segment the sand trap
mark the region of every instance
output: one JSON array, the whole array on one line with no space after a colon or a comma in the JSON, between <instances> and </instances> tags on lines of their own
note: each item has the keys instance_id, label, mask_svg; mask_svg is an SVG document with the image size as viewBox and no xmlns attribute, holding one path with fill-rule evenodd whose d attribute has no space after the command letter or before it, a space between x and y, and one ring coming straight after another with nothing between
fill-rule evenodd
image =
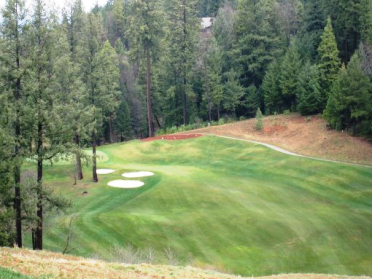
<instances>
[{"instance_id":1,"label":"sand trap","mask_svg":"<svg viewBox=\"0 0 372 279\"><path fill-rule=\"evenodd\" d=\"M138 171L140 172L135 172L125 173L121 176L128 178L136 178L152 176L154 175L154 173L146 171Z\"/></svg>"},{"instance_id":2,"label":"sand trap","mask_svg":"<svg viewBox=\"0 0 372 279\"><path fill-rule=\"evenodd\" d=\"M140 181L130 180L116 180L108 183L108 186L119 188L136 188L141 187L145 184L144 183Z\"/></svg>"},{"instance_id":3,"label":"sand trap","mask_svg":"<svg viewBox=\"0 0 372 279\"><path fill-rule=\"evenodd\" d=\"M97 169L97 174L109 174L115 172L115 170L109 169Z\"/></svg>"}]
</instances>

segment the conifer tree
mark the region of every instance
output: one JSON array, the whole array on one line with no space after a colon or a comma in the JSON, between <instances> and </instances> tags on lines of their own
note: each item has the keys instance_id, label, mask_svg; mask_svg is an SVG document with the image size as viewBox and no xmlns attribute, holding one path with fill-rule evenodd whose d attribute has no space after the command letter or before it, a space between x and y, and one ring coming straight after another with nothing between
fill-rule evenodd
<instances>
[{"instance_id":1,"label":"conifer tree","mask_svg":"<svg viewBox=\"0 0 372 279\"><path fill-rule=\"evenodd\" d=\"M242 99L245 93L245 89L239 83L236 72L235 72L232 68L228 74L227 72L227 81L224 85L223 105L224 109L225 109L232 112L234 117L236 117L236 108L240 105L242 104Z\"/></svg>"},{"instance_id":2,"label":"conifer tree","mask_svg":"<svg viewBox=\"0 0 372 279\"><path fill-rule=\"evenodd\" d=\"M169 49L167 60L168 64L166 69L168 73L167 75L169 79L168 86L174 86L176 91L181 93L179 97L182 104L183 118L183 124L187 124L188 120L188 109L187 105L188 101L187 94L187 88L189 87L190 73L194 60L194 55L197 33L200 26L200 19L197 18L196 4L196 0L168 0L164 2L166 6L167 23L168 27L167 38ZM178 98L177 94L175 97Z\"/></svg>"},{"instance_id":3,"label":"conifer tree","mask_svg":"<svg viewBox=\"0 0 372 279\"><path fill-rule=\"evenodd\" d=\"M113 124L115 133L119 136L120 136L120 141L129 140L133 138L133 130L131 124L130 111L127 102L123 97L122 100L117 110L115 119L114 120Z\"/></svg>"},{"instance_id":4,"label":"conifer tree","mask_svg":"<svg viewBox=\"0 0 372 279\"><path fill-rule=\"evenodd\" d=\"M292 41L291 45L288 50L282 61L281 66L281 71L279 79L279 85L284 99L285 105L287 109L291 109L292 111L296 111L297 104L297 100L296 98L297 94L297 90L299 83L299 74L302 66L302 62L300 54L298 49L298 45L296 41Z\"/></svg>"},{"instance_id":5,"label":"conifer tree","mask_svg":"<svg viewBox=\"0 0 372 279\"><path fill-rule=\"evenodd\" d=\"M87 21L84 30L81 46L81 54L79 57L82 73L82 81L85 85L86 89L86 98L85 102L87 107L91 106L93 118L92 124L93 122L91 133L92 151L93 155L92 160L92 173L94 182L98 182L96 154L97 140L97 135L99 127L102 127L102 111L99 106L99 93L96 75L97 62L96 57L99 51L101 50L104 40L102 21L100 14L90 13L87 18Z\"/></svg>"},{"instance_id":6,"label":"conifer tree","mask_svg":"<svg viewBox=\"0 0 372 279\"><path fill-rule=\"evenodd\" d=\"M301 115L308 115L315 114L321 112L323 107L322 103L319 81L319 73L316 65L312 65L308 61L302 68L299 74L299 82L297 90L298 109Z\"/></svg>"},{"instance_id":7,"label":"conifer tree","mask_svg":"<svg viewBox=\"0 0 372 279\"><path fill-rule=\"evenodd\" d=\"M330 90L334 81L336 80L341 64L335 36L333 32L332 23L329 17L324 32L321 37L322 40L320 44L318 49L319 59L318 66L320 77L320 81L322 98L322 102L325 107L329 94Z\"/></svg>"},{"instance_id":8,"label":"conifer tree","mask_svg":"<svg viewBox=\"0 0 372 279\"><path fill-rule=\"evenodd\" d=\"M29 93L28 104L30 108L29 112L32 116L30 122L35 143L34 157L37 161L36 212L37 220L36 225L32 232L32 236L33 248L37 250L43 250L43 233L44 205L46 198L46 193L43 187L44 166L45 162L50 160L67 149L71 140L68 136L71 128L64 118L65 114L64 105L61 101L60 92L56 83L55 68L56 60L62 58L55 53L59 48L58 46L56 22L55 18L46 12L44 0L35 0L35 8L30 29L30 35L29 37L32 66L26 86Z\"/></svg>"},{"instance_id":9,"label":"conifer tree","mask_svg":"<svg viewBox=\"0 0 372 279\"><path fill-rule=\"evenodd\" d=\"M100 109L100 112L105 116L106 116L109 124L110 142L113 143L114 141L114 135L113 124L114 114L118 106L120 93L119 88L119 74L118 61L115 49L111 47L109 41L106 41L103 47L97 54L94 60L95 67L93 75L95 82L96 91L97 93L95 102L96 102L95 106Z\"/></svg>"},{"instance_id":10,"label":"conifer tree","mask_svg":"<svg viewBox=\"0 0 372 279\"><path fill-rule=\"evenodd\" d=\"M160 36L163 30L162 23L163 16L159 6L160 4L158 0L139 0L132 3L131 16L129 20L129 30L132 56L136 59L142 60L142 59L146 61L146 82L148 126L149 135L151 138L154 134L154 129L151 93L151 63L152 55L155 54L156 50L159 46Z\"/></svg>"},{"instance_id":11,"label":"conifer tree","mask_svg":"<svg viewBox=\"0 0 372 279\"><path fill-rule=\"evenodd\" d=\"M368 43L372 43L372 1L368 0L360 0L360 9L362 12L360 18L360 23L361 41L364 42Z\"/></svg>"},{"instance_id":12,"label":"conifer tree","mask_svg":"<svg viewBox=\"0 0 372 279\"><path fill-rule=\"evenodd\" d=\"M15 244L19 247L23 246L22 236L21 193L20 183L21 177L21 168L23 160L26 155L25 140L23 133L24 124L22 120L25 107L26 92L24 90L24 80L30 63L28 58L26 25L27 25L25 8L25 4L23 0L7 0L5 6L2 12L2 26L1 30L4 38L1 42L1 46L2 78L4 87L1 91L10 93L11 103L14 111L11 118L14 133L14 140L13 155L14 159L13 180L15 192L14 199L15 220L16 230Z\"/></svg>"},{"instance_id":13,"label":"conifer tree","mask_svg":"<svg viewBox=\"0 0 372 279\"><path fill-rule=\"evenodd\" d=\"M275 113L273 112L280 113L283 105L283 98L280 87L279 81L279 77L281 72L280 61L276 59L270 64L266 73L261 87L263 91L264 101L266 110L266 114Z\"/></svg>"},{"instance_id":14,"label":"conifer tree","mask_svg":"<svg viewBox=\"0 0 372 279\"><path fill-rule=\"evenodd\" d=\"M331 92L324 115L333 127L339 130L346 129L350 129L354 132L368 134L372 133L371 125L372 121L372 85L371 81L363 72L361 68L361 63L359 53L355 53L352 58L346 69L343 69L334 83Z\"/></svg>"},{"instance_id":15,"label":"conifer tree","mask_svg":"<svg viewBox=\"0 0 372 279\"><path fill-rule=\"evenodd\" d=\"M278 24L273 17L276 1L252 0L243 0L239 2L238 13L236 22L237 38L234 48L234 68L240 69L241 75L241 81L243 85L247 87L252 84L260 85L269 64L273 61L276 56L280 55L283 44L278 31Z\"/></svg>"}]
</instances>

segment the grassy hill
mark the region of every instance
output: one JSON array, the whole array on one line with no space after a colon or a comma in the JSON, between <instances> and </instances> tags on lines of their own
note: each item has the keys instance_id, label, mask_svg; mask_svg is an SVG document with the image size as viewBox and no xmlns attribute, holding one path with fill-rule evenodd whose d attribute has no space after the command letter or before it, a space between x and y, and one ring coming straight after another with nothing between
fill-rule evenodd
<instances>
[{"instance_id":1,"label":"grassy hill","mask_svg":"<svg viewBox=\"0 0 372 279\"><path fill-rule=\"evenodd\" d=\"M243 139L254 140L272 144L285 149L302 155L346 162L372 165L372 144L366 140L359 137L355 137L344 131L327 130L327 122L319 116L303 117L297 114L292 114L287 116L283 115L264 117L264 130L259 132L255 130L255 119L247 120L221 126L215 126L208 128L197 130L197 132L211 133L211 134L237 137Z\"/></svg>"},{"instance_id":2,"label":"grassy hill","mask_svg":"<svg viewBox=\"0 0 372 279\"><path fill-rule=\"evenodd\" d=\"M44 251L40 252L31 251L27 250L0 248L0 277L2 279L41 279L62 278L75 279L82 278L87 279L91 278L98 279L113 279L117 278L126 279L160 279L158 278L167 279L175 278L184 279L233 279L244 278L211 271L203 270L190 267L150 265L149 264L133 265L106 262L58 254ZM345 278L371 279L371 277L353 277L330 275L300 274L290 274L265 277L260 277L260 279L347 279ZM2 268L1 266L5 266L8 268Z\"/></svg>"},{"instance_id":3,"label":"grassy hill","mask_svg":"<svg viewBox=\"0 0 372 279\"><path fill-rule=\"evenodd\" d=\"M139 262L144 261L163 264L190 265L202 268L213 267L219 271L248 276L257 276L290 273L316 273L358 275L372 275L372 181L372 168L344 165L288 156L259 145L207 136L183 141L171 141L133 142L105 146L99 149L110 158L98 167L115 169L116 173L100 176L100 182L96 184L90 182L90 169L85 171L86 179L77 186L72 186L73 179L69 175L74 166L58 165L47 167L45 183L57 192L69 197L74 201L75 206L70 214L52 219L47 228L45 238L46 249L61 252L65 244L70 217L76 215L72 228L74 253L81 256L126 262ZM143 187L129 190L107 187L107 182L121 178L122 172L139 170L153 171L156 175L142 179L147 184ZM83 191L88 191L88 195L82 195ZM142 256L138 259L138 250Z\"/></svg>"}]
</instances>

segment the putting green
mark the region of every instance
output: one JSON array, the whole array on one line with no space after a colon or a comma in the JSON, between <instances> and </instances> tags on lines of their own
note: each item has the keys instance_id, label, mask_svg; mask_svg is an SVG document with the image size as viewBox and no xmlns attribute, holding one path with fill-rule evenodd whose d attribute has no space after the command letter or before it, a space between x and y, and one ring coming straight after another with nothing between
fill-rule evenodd
<instances>
[{"instance_id":1,"label":"putting green","mask_svg":"<svg viewBox=\"0 0 372 279\"><path fill-rule=\"evenodd\" d=\"M100 148L110 159L97 167L115 169L115 173L101 176L98 184L91 184L90 169L85 169L85 179L82 183L89 191L89 195L81 196L81 188L72 185L64 166L46 167L46 183L59 192L73 199L77 216L73 226L74 242L79 248L75 253L85 256L98 255L106 259L114 259L111 253L113 246L124 247L130 245L142 249L150 248L160 253L170 246L180 258L181 264L192 262L200 267L211 266L237 274L252 276L285 273L326 273L348 275L372 275L372 168L345 165L290 156L256 144L207 136L183 141L132 142L105 146ZM61 252L66 239L69 216L55 218L55 225L45 235L45 248ZM127 190L108 187L107 182L122 178L121 173L148 170L157 175L141 178L145 185L139 188Z\"/></svg>"}]
</instances>

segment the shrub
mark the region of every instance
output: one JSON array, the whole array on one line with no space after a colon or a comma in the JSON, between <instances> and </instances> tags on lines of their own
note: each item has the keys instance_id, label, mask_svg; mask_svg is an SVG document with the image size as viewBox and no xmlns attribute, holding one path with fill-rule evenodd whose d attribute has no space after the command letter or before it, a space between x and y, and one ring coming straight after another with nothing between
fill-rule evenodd
<instances>
[{"instance_id":1,"label":"shrub","mask_svg":"<svg viewBox=\"0 0 372 279\"><path fill-rule=\"evenodd\" d=\"M256 124L255 126L256 130L260 131L263 130L264 127L263 122L263 116L261 111L260 108L258 108L256 114Z\"/></svg>"},{"instance_id":2,"label":"shrub","mask_svg":"<svg viewBox=\"0 0 372 279\"><path fill-rule=\"evenodd\" d=\"M240 121L244 121L245 119L245 117L244 116L240 116L239 119Z\"/></svg>"},{"instance_id":3,"label":"shrub","mask_svg":"<svg viewBox=\"0 0 372 279\"><path fill-rule=\"evenodd\" d=\"M225 123L225 122L224 118L220 118L218 122L218 125L224 125Z\"/></svg>"},{"instance_id":4,"label":"shrub","mask_svg":"<svg viewBox=\"0 0 372 279\"><path fill-rule=\"evenodd\" d=\"M288 115L290 115L291 111L289 110L284 110L283 114L287 116Z\"/></svg>"}]
</instances>

